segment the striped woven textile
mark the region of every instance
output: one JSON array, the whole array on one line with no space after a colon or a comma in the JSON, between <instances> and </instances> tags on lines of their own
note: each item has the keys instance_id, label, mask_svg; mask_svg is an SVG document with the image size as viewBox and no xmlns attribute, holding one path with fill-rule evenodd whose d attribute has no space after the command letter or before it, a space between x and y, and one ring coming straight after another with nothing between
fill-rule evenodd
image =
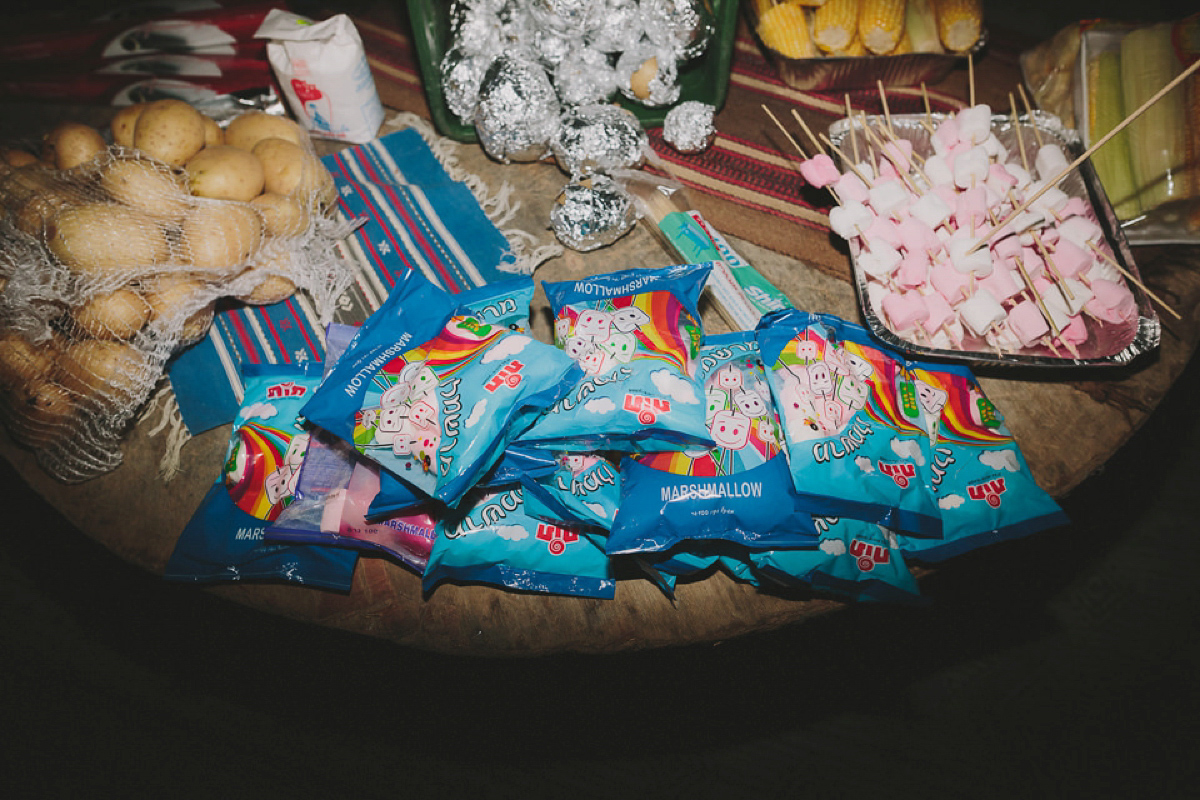
<instances>
[{"instance_id":1,"label":"striped woven textile","mask_svg":"<svg viewBox=\"0 0 1200 800\"><path fill-rule=\"evenodd\" d=\"M416 268L437 285L456 292L512 276L514 254L504 234L492 223L469 188L449 176L418 129L409 128L388 134L368 144L351 147L323 159L339 190L339 216L344 220L366 220L336 247L351 270L351 284L325 316L326 320L350 325L360 323L383 302L399 273ZM292 363L323 359L322 315L305 293L298 293L286 301L268 306L235 305L220 310L206 339L181 353L168 371L185 426L194 434L233 420L242 397L241 370L242 363Z\"/></svg>"}]
</instances>

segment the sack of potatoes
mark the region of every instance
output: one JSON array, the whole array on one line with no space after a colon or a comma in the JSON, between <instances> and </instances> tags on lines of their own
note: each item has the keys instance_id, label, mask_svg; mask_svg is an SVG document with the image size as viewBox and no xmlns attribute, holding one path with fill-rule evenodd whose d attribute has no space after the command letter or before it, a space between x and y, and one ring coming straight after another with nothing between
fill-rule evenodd
<instances>
[{"instance_id":1,"label":"sack of potatoes","mask_svg":"<svg viewBox=\"0 0 1200 800\"><path fill-rule=\"evenodd\" d=\"M228 297L255 304L275 303L293 294L303 277L294 265L337 200L333 180L317 156L306 131L291 119L261 111L246 111L222 124L180 99L163 99L120 108L106 131L78 122L64 122L45 134L38 149L0 148L0 243L6 253L35 253L34 257L0 257L0 413L14 439L47 455L42 466L62 480L85 479L113 468L121 429L160 379L169 356L208 333L217 300Z\"/></svg>"}]
</instances>

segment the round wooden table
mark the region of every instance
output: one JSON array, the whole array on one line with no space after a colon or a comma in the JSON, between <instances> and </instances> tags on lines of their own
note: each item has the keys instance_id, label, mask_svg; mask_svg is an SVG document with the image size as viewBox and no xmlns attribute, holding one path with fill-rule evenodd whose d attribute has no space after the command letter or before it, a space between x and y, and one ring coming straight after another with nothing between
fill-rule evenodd
<instances>
[{"instance_id":1,"label":"round wooden table","mask_svg":"<svg viewBox=\"0 0 1200 800\"><path fill-rule=\"evenodd\" d=\"M737 583L720 572L678 586L673 600L643 576L620 579L615 599L603 600L518 593L485 586L444 584L425 598L418 575L384 558L364 556L357 567L351 592L341 593L283 584L226 584L203 589L264 612L446 653L516 656L568 651L599 653L719 640L794 623L842 608L841 602L808 596L778 594ZM1187 364L1200 337L1200 255L1195 247L1140 247L1134 255L1146 283L1184 316L1182 322L1162 314L1163 336L1158 350L1122 368L1081 372L977 371L985 390L1004 416L1041 487L1062 499L1100 468L1150 415ZM166 446L163 435L150 435L156 421L151 415L134 426L124 444L124 463L113 472L79 485L62 485L42 473L32 455L1 434L0 451L31 487L84 533L125 560L153 573L161 573L179 534L220 470L229 432L228 425L195 436L182 450L181 470L169 483L157 475ZM811 268L806 251L782 254L733 237L733 247L802 308L860 320L847 261L843 272ZM457 147L458 166L495 189L508 182L522 205L510 223L552 244L548 210L566 177L552 164L500 165L488 159L476 145ZM538 268L535 280L564 280L636 266L662 266L676 261L642 224L613 245L585 254L569 250ZM46 130L54 120L54 110L10 109L0 129L34 131L39 121ZM550 341L549 309L540 288L534 299L534 333ZM710 332L728 329L711 305L704 305L704 321ZM826 263L833 249L828 241L815 244ZM82 117L104 118L108 110L90 109ZM78 108L61 116L80 119ZM722 219L705 214L719 230Z\"/></svg>"}]
</instances>

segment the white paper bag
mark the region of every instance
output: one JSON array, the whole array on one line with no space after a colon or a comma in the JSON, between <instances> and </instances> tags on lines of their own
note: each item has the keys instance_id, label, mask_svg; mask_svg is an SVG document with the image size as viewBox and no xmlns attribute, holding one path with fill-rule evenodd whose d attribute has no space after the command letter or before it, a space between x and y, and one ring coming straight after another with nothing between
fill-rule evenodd
<instances>
[{"instance_id":1,"label":"white paper bag","mask_svg":"<svg viewBox=\"0 0 1200 800\"><path fill-rule=\"evenodd\" d=\"M278 9L271 9L254 36L270 40L267 46L268 59L294 114L313 136L355 143L365 143L375 138L385 116L360 37L352 21L343 13L320 22Z\"/></svg>"}]
</instances>

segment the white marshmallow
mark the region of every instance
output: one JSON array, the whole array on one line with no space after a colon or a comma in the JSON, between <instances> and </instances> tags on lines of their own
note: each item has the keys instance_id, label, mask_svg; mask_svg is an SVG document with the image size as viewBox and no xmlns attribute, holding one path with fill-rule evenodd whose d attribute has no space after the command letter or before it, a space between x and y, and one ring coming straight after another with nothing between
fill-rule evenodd
<instances>
[{"instance_id":1,"label":"white marshmallow","mask_svg":"<svg viewBox=\"0 0 1200 800\"><path fill-rule=\"evenodd\" d=\"M829 216L831 229L844 239L850 240L862 234L871 224L875 215L862 203L855 201L849 201L830 209Z\"/></svg>"},{"instance_id":2,"label":"white marshmallow","mask_svg":"<svg viewBox=\"0 0 1200 800\"><path fill-rule=\"evenodd\" d=\"M954 173L942 155L938 154L934 154L927 158L922 168L924 173L929 179L930 183L934 185L952 185L954 182Z\"/></svg>"},{"instance_id":3,"label":"white marshmallow","mask_svg":"<svg viewBox=\"0 0 1200 800\"><path fill-rule=\"evenodd\" d=\"M938 194L930 192L923 195L910 205L910 215L924 223L930 228L935 230L949 218L953 211Z\"/></svg>"},{"instance_id":4,"label":"white marshmallow","mask_svg":"<svg viewBox=\"0 0 1200 800\"><path fill-rule=\"evenodd\" d=\"M881 216L888 217L894 216L909 203L910 195L907 189L901 181L893 179L878 182L870 188L868 201L872 209Z\"/></svg>"},{"instance_id":5,"label":"white marshmallow","mask_svg":"<svg viewBox=\"0 0 1200 800\"><path fill-rule=\"evenodd\" d=\"M1006 319L1006 312L999 302L985 289L978 289L971 297L958 306L959 315L966 327L978 336L982 336Z\"/></svg>"},{"instance_id":6,"label":"white marshmallow","mask_svg":"<svg viewBox=\"0 0 1200 800\"><path fill-rule=\"evenodd\" d=\"M986 182L990 165L989 157L982 147L976 146L956 155L953 164L954 184L959 188L968 189Z\"/></svg>"},{"instance_id":7,"label":"white marshmallow","mask_svg":"<svg viewBox=\"0 0 1200 800\"><path fill-rule=\"evenodd\" d=\"M1039 149L1035 157L1035 168L1039 177L1044 181L1057 177L1070 166L1070 162L1059 145L1051 144L1044 144Z\"/></svg>"},{"instance_id":8,"label":"white marshmallow","mask_svg":"<svg viewBox=\"0 0 1200 800\"><path fill-rule=\"evenodd\" d=\"M977 104L958 112L955 118L958 128L958 136L961 141L966 141L973 145L978 145L983 143L991 133L991 108L986 104Z\"/></svg>"},{"instance_id":9,"label":"white marshmallow","mask_svg":"<svg viewBox=\"0 0 1200 800\"><path fill-rule=\"evenodd\" d=\"M895 271L902 259L901 253L882 239L875 237L871 237L866 240L866 249L859 254L856 260L858 265L869 275L880 280L885 280Z\"/></svg>"},{"instance_id":10,"label":"white marshmallow","mask_svg":"<svg viewBox=\"0 0 1200 800\"><path fill-rule=\"evenodd\" d=\"M969 253L977 242L978 238L965 229L957 232L947 243L947 249L952 266L959 272L965 274L974 274L978 279L990 275L993 269L992 256L988 246L983 246Z\"/></svg>"}]
</instances>

